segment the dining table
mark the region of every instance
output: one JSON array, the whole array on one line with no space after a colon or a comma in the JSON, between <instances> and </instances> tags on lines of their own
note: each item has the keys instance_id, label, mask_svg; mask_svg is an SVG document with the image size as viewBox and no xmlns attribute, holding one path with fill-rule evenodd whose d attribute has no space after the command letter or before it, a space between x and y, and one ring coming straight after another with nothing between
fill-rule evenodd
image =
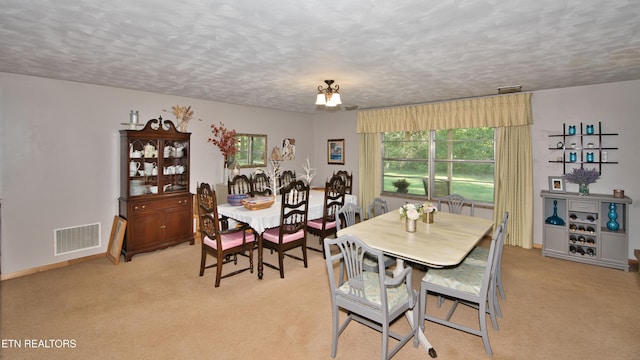
<instances>
[{"instance_id":1,"label":"dining table","mask_svg":"<svg viewBox=\"0 0 640 360\"><path fill-rule=\"evenodd\" d=\"M281 195L277 195L272 206L264 209L250 210L242 205L236 206L227 203L218 205L218 213L222 215L238 222L247 224L257 234L258 262L258 279L262 279L264 266L263 259L262 235L266 229L280 227L281 209L281 205L282 199ZM324 189L320 190L311 189L309 193L308 211L307 220L322 218L324 213ZM357 198L355 195L345 194L345 203L351 203L356 204Z\"/></svg>"},{"instance_id":2,"label":"dining table","mask_svg":"<svg viewBox=\"0 0 640 360\"><path fill-rule=\"evenodd\" d=\"M398 210L392 211L345 228L337 232L338 236L349 234L356 236L370 246L389 256L397 258L397 264L393 274L398 274L405 266L404 261L423 265L433 268L438 268L454 266L460 263L485 235L490 234L493 227L493 221L488 219L444 212L435 212L433 224L417 220L415 232L408 232L405 228L406 217L402 219ZM419 340L432 358L436 358L437 354L423 332L419 332ZM406 315L410 323L412 322L411 309ZM423 304L418 304L416 311L422 311Z\"/></svg>"}]
</instances>

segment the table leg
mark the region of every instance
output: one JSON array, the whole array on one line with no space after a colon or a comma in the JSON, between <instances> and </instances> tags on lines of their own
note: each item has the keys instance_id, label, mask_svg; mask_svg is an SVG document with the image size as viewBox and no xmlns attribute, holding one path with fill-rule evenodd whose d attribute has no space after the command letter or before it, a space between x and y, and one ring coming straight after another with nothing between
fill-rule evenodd
<instances>
[{"instance_id":1,"label":"table leg","mask_svg":"<svg viewBox=\"0 0 640 360\"><path fill-rule=\"evenodd\" d=\"M263 251L262 240L263 242L262 234L259 234L258 237L258 279L262 279L263 275Z\"/></svg>"},{"instance_id":2,"label":"table leg","mask_svg":"<svg viewBox=\"0 0 640 360\"><path fill-rule=\"evenodd\" d=\"M431 358L436 358L437 354L435 350L429 342L425 335L423 331L418 331L418 338L421 345L426 349L427 349L428 353ZM405 267L403 259L398 258L396 261L397 264L393 272L394 276L398 275ZM409 322L412 327L414 326L413 321L413 314L411 310L408 310L405 314ZM423 304L418 303L414 311L422 311ZM419 326L417 323L415 326Z\"/></svg>"}]
</instances>

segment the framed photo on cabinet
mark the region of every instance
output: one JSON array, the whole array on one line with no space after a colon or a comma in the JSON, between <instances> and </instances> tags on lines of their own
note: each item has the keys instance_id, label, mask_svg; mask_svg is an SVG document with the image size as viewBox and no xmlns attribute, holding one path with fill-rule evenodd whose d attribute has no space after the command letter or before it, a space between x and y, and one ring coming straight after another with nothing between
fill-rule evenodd
<instances>
[{"instance_id":1,"label":"framed photo on cabinet","mask_svg":"<svg viewBox=\"0 0 640 360\"><path fill-rule=\"evenodd\" d=\"M345 164L344 145L344 139L329 139L328 142L327 152L328 154L328 164L332 164L343 165Z\"/></svg>"},{"instance_id":2,"label":"framed photo on cabinet","mask_svg":"<svg viewBox=\"0 0 640 360\"><path fill-rule=\"evenodd\" d=\"M563 176L550 176L548 177L549 185L549 192L565 193L566 191L565 177Z\"/></svg>"}]
</instances>

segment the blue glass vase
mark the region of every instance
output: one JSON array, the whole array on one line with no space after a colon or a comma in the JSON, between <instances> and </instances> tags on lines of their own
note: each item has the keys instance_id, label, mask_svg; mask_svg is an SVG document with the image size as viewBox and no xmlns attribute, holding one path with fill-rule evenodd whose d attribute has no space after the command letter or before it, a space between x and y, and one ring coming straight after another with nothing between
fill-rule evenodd
<instances>
[{"instance_id":1,"label":"blue glass vase","mask_svg":"<svg viewBox=\"0 0 640 360\"><path fill-rule=\"evenodd\" d=\"M618 231L619 227L619 223L615 220L619 217L616 211L617 207L615 203L610 203L609 208L610 209L608 215L609 220L607 223L607 227L610 231L614 232Z\"/></svg>"}]
</instances>

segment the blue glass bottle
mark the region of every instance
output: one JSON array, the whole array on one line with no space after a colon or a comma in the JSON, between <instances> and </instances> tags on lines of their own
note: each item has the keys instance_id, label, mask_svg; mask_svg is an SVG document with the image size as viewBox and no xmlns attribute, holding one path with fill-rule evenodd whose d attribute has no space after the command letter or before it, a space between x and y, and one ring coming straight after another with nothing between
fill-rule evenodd
<instances>
[{"instance_id":1,"label":"blue glass bottle","mask_svg":"<svg viewBox=\"0 0 640 360\"><path fill-rule=\"evenodd\" d=\"M590 135L594 134L594 125L587 125L586 128L586 134Z\"/></svg>"},{"instance_id":2,"label":"blue glass bottle","mask_svg":"<svg viewBox=\"0 0 640 360\"><path fill-rule=\"evenodd\" d=\"M586 161L589 162L594 162L594 154L592 152L588 152L586 155Z\"/></svg>"},{"instance_id":3,"label":"blue glass bottle","mask_svg":"<svg viewBox=\"0 0 640 360\"><path fill-rule=\"evenodd\" d=\"M609 210L608 216L610 220L607 223L607 227L610 231L614 232L618 231L619 227L619 223L615 220L619 217L616 211L617 207L615 203L610 203L609 206L610 212Z\"/></svg>"},{"instance_id":4,"label":"blue glass bottle","mask_svg":"<svg viewBox=\"0 0 640 360\"><path fill-rule=\"evenodd\" d=\"M547 218L546 218L545 222L548 224L557 225L565 225L565 221L557 215L557 200L554 200L553 203L554 204L553 209L553 215Z\"/></svg>"},{"instance_id":5,"label":"blue glass bottle","mask_svg":"<svg viewBox=\"0 0 640 360\"><path fill-rule=\"evenodd\" d=\"M573 126L569 126L568 131L568 135L575 135L576 133L576 127L572 125Z\"/></svg>"}]
</instances>

